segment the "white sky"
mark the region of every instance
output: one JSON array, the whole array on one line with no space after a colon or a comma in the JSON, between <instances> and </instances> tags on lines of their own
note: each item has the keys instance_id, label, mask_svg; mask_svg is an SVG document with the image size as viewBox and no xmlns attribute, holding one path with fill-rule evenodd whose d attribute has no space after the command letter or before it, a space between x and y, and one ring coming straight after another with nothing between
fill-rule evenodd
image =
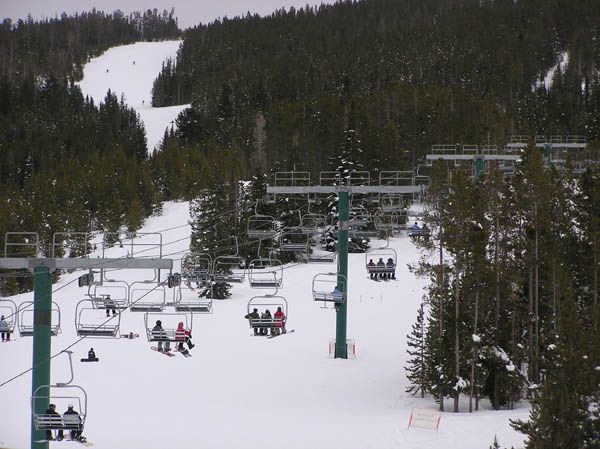
<instances>
[{"instance_id":1,"label":"white sky","mask_svg":"<svg viewBox=\"0 0 600 449\"><path fill-rule=\"evenodd\" d=\"M14 20L27 17L30 13L34 19L49 18L60 16L63 12L70 13L88 11L94 7L98 10L109 12L119 9L126 13L156 8L160 11L174 7L181 28L186 28L202 23L208 23L223 16L232 17L244 15L248 12L264 15L282 7L288 9L292 6L299 8L307 5L332 4L336 0L217 0L129 0L125 1L119 0L0 0L0 18L10 17Z\"/></svg>"}]
</instances>

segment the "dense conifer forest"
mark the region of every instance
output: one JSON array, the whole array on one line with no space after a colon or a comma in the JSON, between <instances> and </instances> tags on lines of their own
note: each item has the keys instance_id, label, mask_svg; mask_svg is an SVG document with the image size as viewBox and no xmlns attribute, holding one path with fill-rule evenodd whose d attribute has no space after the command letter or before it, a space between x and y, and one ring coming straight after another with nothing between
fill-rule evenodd
<instances>
[{"instance_id":1,"label":"dense conifer forest","mask_svg":"<svg viewBox=\"0 0 600 449\"><path fill-rule=\"evenodd\" d=\"M118 12L111 14L95 11L71 17L65 15L40 22L5 19L0 26L0 195L2 206L0 229L4 254L4 234L13 231L38 232L43 253L48 254L54 232L88 231L93 220L98 228L116 230L123 224L132 230L138 229L143 219L161 203L153 182L147 154L145 131L136 113L109 91L104 101L98 105L84 96L74 82L81 78L83 63L113 46L144 40L159 40L178 37L180 33L172 12L148 11L142 14L133 14L129 18ZM9 278L7 290L27 288L30 280L26 277L20 283Z\"/></svg>"},{"instance_id":2,"label":"dense conifer forest","mask_svg":"<svg viewBox=\"0 0 600 449\"><path fill-rule=\"evenodd\" d=\"M252 16L215 22L188 30L177 60L167 63L154 86L154 104L158 106L192 102L193 107L180 117L175 137L182 148L196 141L239 152L249 170L282 161L288 168L322 170L343 142L346 130L354 130L364 150L361 162L370 171L384 165L409 169L433 143L503 144L510 134L579 134L595 140L600 134L597 111L600 100L598 69L600 4L591 0L559 1L534 0L530 1L372 0L277 12L266 18ZM570 62L558 72L549 91L539 82L566 51Z\"/></svg>"},{"instance_id":3,"label":"dense conifer forest","mask_svg":"<svg viewBox=\"0 0 600 449\"><path fill-rule=\"evenodd\" d=\"M159 210L163 200L191 200L193 249L216 251L217 241L232 246L231 229L241 228L263 195L268 177L274 170L385 170L412 170L434 143L503 144L511 134L577 134L586 136L593 152L600 137L600 3L594 0L366 0L340 2L334 5L277 11L268 17L251 16L217 21L180 32L171 12L148 11L128 16L95 11L38 22L3 20L0 31L0 237L8 231L39 232L43 254L48 254L53 233L96 229L137 231L145 217ZM570 170L545 170L538 150L529 146L515 176L506 179L494 171L476 180L459 169L450 175L445 164L434 164L427 199L432 239L419 243L429 255L441 256L438 265L427 259L413 270L432 279L409 340L411 393L432 394L444 409L457 409L460 395L468 395L472 411L487 397L495 408L510 407L525 397L533 401L532 421L513 425L529 436L527 448L598 448L600 397L600 310L598 306L600 215L600 174L596 168L577 176ZM153 103L156 107L190 103L155 154L148 155L144 127L135 111L109 91L101 105L84 96L76 85L86 61L113 46L144 40L181 38L185 39L176 60L166 62L153 87ZM296 209L306 208L305 200L278 199L274 204L260 205L260 212L276 215L285 226L297 223ZM31 278L7 278L6 293L30 289ZM334 214L333 197L314 207L324 214ZM239 254L247 258L258 251L242 239ZM552 67L556 73L549 88L542 81ZM350 248L361 252L369 243L359 239ZM326 244L333 248L335 237L329 233ZM222 211L238 211L223 219ZM226 285L218 294L228 296Z\"/></svg>"},{"instance_id":4,"label":"dense conifer forest","mask_svg":"<svg viewBox=\"0 0 600 449\"><path fill-rule=\"evenodd\" d=\"M474 180L461 168L450 176L444 163L435 166L427 200L430 210L425 219L433 231L431 239L417 242L424 250L422 262L413 268L416 274L429 276L431 282L408 340L410 359L407 370L411 385L408 392L434 395L442 410L458 411L460 395L469 396L469 411L478 410L481 398L489 399L494 408L512 408L516 402L526 398L532 399L533 409L530 422L514 422L513 426L530 437L526 448L555 448L598 447L598 406L600 399L600 341L598 335L600 308L598 301L600 265L600 171L597 167L577 176L569 170L545 169L541 151L532 144L524 151L523 159L513 177L503 177L497 170Z\"/></svg>"}]
</instances>

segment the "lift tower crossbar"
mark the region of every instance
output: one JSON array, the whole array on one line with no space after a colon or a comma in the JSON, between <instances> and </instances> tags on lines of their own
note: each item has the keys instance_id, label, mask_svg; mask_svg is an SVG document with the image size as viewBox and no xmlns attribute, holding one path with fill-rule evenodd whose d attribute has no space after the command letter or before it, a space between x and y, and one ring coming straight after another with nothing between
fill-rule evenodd
<instances>
[{"instance_id":1,"label":"lift tower crossbar","mask_svg":"<svg viewBox=\"0 0 600 449\"><path fill-rule=\"evenodd\" d=\"M339 197L338 210L338 261L337 284L338 290L344 293L346 299L336 309L336 337L334 358L348 359L346 342L347 338L347 321L348 283L344 280L348 279L348 232L349 210L349 194L423 194L423 186L417 185L373 185L367 186L339 185L335 186L327 185L316 185L312 186L267 186L267 195L278 194L300 194L304 195L313 194L335 194Z\"/></svg>"}]
</instances>

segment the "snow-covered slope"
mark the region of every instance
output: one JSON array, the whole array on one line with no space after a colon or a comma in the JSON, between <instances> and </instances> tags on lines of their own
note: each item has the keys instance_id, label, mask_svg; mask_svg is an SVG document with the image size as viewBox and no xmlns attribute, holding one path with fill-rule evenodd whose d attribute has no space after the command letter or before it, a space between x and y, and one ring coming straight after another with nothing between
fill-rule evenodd
<instances>
[{"instance_id":1,"label":"snow-covered slope","mask_svg":"<svg viewBox=\"0 0 600 449\"><path fill-rule=\"evenodd\" d=\"M123 97L126 104L137 111L145 125L148 149L150 153L154 151L155 146L159 144L164 135L165 129L171 127L178 114L190 105L184 105L161 108L152 108L151 94L153 82L160 71L163 63L170 58L174 60L181 41L166 41L162 42L143 42L112 48L100 56L91 60L84 68L84 78L79 84L84 95L92 98L97 105L103 101L109 89L119 98Z\"/></svg>"},{"instance_id":2,"label":"snow-covered slope","mask_svg":"<svg viewBox=\"0 0 600 449\"><path fill-rule=\"evenodd\" d=\"M443 413L439 431L406 428L412 407L436 409L432 398L418 399L405 393L406 336L410 331L427 280L415 278L406 267L420 256L418 251L404 234L389 242L398 255L397 281L375 282L366 278L364 254L349 255L348 337L356 341L357 357L346 360L328 358L328 344L335 335L335 311L311 300L311 282L316 273L336 270L334 265L293 265L284 269L283 288L278 292L289 302L288 327L296 332L273 339L252 336L245 316L249 299L269 291L251 289L247 283L233 286L231 299L215 301L213 314L194 316L192 358L167 357L149 349L151 345L144 337L144 314L127 311L122 314L121 331L140 333L140 339L86 339L74 345L75 383L86 389L89 400L85 434L97 449L160 449L174 447L181 449L280 449L330 449L400 449L486 449L496 434L501 445L522 447L523 438L509 427L509 418L526 418L528 411L526 404L513 411L491 411L484 401L482 411L475 413ZM29 446L31 379L29 372L0 388L0 447L24 448ZM162 232L165 257L173 257L176 270L189 244L188 203L166 203L162 216L149 218L141 232ZM75 343L75 305L86 296L87 289L77 287L78 272L64 275L53 288L53 298L61 307L63 332L52 340L53 355ZM16 342L0 345L1 383L32 367L32 338L16 338ZM68 379L68 364L65 355L53 359L52 380L57 383ZM131 283L147 276L142 273L123 270L109 275ZM92 90L91 77L101 78L107 67L98 64L95 69L86 66L86 82ZM92 346L101 362L97 363L78 363ZM129 46L130 53L123 52L122 61L140 61L136 46ZM126 256L128 248L115 247L106 256ZM114 81L119 86L135 86L126 71L125 79ZM77 443L55 442L50 447L77 447ZM32 299L32 293L12 298L18 302ZM134 91L124 93L129 98L136 98ZM372 246L384 245L376 240Z\"/></svg>"}]
</instances>

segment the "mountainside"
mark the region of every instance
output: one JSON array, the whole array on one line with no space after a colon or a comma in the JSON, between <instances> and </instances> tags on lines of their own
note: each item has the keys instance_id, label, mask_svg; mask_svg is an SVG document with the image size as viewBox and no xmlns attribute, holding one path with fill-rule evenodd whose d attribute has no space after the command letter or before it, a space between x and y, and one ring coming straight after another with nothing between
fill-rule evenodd
<instances>
[{"instance_id":1,"label":"mountainside","mask_svg":"<svg viewBox=\"0 0 600 449\"><path fill-rule=\"evenodd\" d=\"M154 85L154 104L166 105L192 102L194 108L179 117L179 132L175 134L181 145L195 144L237 148L251 169L280 163L298 168L321 171L340 146L345 130L355 130L364 150L362 162L368 170L387 164L407 169L434 143L504 144L510 134L582 134L593 140L600 136L598 117L599 92L598 71L600 5L592 0L560 1L478 1L369 0L341 2L336 5L277 12L268 18L246 17L188 29L178 59L165 67ZM556 72L550 90L538 82L567 53L569 62Z\"/></svg>"}]
</instances>

